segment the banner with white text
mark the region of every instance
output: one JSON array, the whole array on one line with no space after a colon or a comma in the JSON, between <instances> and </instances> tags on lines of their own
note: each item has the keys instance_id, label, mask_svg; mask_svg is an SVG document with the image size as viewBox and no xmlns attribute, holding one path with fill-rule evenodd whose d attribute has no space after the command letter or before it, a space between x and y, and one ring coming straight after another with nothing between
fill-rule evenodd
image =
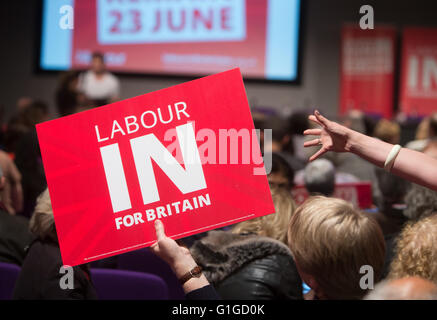
<instances>
[{"instance_id":1,"label":"banner with white text","mask_svg":"<svg viewBox=\"0 0 437 320\"><path fill-rule=\"evenodd\" d=\"M401 75L400 90L400 109L406 114L412 116L425 116L437 111L437 28L405 28L403 32L402 49Z\"/></svg>"},{"instance_id":2,"label":"banner with white text","mask_svg":"<svg viewBox=\"0 0 437 320\"><path fill-rule=\"evenodd\" d=\"M363 30L354 25L345 25L342 30L341 53L340 96L340 114L344 114L353 110L359 110L369 114L389 118L391 117L393 112L395 53L395 47L396 33L394 28L387 26L381 27L377 26L372 30Z\"/></svg>"}]
</instances>

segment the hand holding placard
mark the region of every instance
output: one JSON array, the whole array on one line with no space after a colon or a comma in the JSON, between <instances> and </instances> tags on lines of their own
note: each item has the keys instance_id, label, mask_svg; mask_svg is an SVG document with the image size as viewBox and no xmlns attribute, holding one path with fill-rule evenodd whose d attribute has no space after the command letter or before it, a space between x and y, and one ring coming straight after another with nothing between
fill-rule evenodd
<instances>
[{"instance_id":1,"label":"hand holding placard","mask_svg":"<svg viewBox=\"0 0 437 320\"><path fill-rule=\"evenodd\" d=\"M149 248L150 250L168 263L179 279L189 271L195 267L196 263L187 248L178 245L176 241L170 238L165 235L164 226L160 220L156 220L154 224L157 238L157 242ZM209 284L208 280L203 275L199 278L193 278L183 284L183 288L186 293L203 287Z\"/></svg>"}]
</instances>

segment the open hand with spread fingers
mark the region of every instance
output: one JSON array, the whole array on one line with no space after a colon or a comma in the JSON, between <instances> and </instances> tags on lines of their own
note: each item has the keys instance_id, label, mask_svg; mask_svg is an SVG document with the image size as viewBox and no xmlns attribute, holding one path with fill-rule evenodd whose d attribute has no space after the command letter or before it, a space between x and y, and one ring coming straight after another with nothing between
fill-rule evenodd
<instances>
[{"instance_id":1,"label":"open hand with spread fingers","mask_svg":"<svg viewBox=\"0 0 437 320\"><path fill-rule=\"evenodd\" d=\"M352 130L337 123L329 120L324 117L316 110L314 114L309 116L309 119L320 126L320 128L313 129L309 129L304 131L304 135L310 135L319 136L318 138L308 141L304 143L304 147L307 147L320 145L322 147L315 154L310 157L309 161L312 161L323 155L325 153L329 151L342 152L346 152L350 151L350 145L349 141Z\"/></svg>"}]
</instances>

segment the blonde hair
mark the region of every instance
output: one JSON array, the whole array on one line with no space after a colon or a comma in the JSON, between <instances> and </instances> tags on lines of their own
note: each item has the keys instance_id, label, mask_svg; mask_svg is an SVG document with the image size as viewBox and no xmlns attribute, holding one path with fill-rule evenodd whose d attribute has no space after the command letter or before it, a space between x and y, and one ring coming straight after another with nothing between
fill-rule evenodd
<instances>
[{"instance_id":1,"label":"blonde hair","mask_svg":"<svg viewBox=\"0 0 437 320\"><path fill-rule=\"evenodd\" d=\"M232 231L234 233L254 233L258 235L272 238L287 244L287 230L290 219L296 208L296 205L289 191L282 187L271 185L270 187L273 201L276 213L245 221L237 224Z\"/></svg>"},{"instance_id":2,"label":"blonde hair","mask_svg":"<svg viewBox=\"0 0 437 320\"><path fill-rule=\"evenodd\" d=\"M389 277L394 279L410 276L418 276L431 281L437 284L437 249L436 245L437 241L437 215L435 215L423 218L416 222L411 222L405 226L398 238L396 244L395 255L390 267Z\"/></svg>"},{"instance_id":3,"label":"blonde hair","mask_svg":"<svg viewBox=\"0 0 437 320\"><path fill-rule=\"evenodd\" d=\"M360 272L361 267L367 265L373 267L375 279L380 277L384 263L385 253L385 243L381 229L375 221L356 210L352 205L344 200L319 196L308 198L296 211L291 220L288 233L289 245L299 269L304 273L312 276L325 297L329 299L358 299L365 295L366 291L360 288L360 280L362 276Z\"/></svg>"},{"instance_id":4,"label":"blonde hair","mask_svg":"<svg viewBox=\"0 0 437 320\"><path fill-rule=\"evenodd\" d=\"M48 239L53 240L57 242L57 237L50 197L48 189L46 189L37 199L37 200L34 212L30 220L30 231L40 239Z\"/></svg>"},{"instance_id":5,"label":"blonde hair","mask_svg":"<svg viewBox=\"0 0 437 320\"><path fill-rule=\"evenodd\" d=\"M383 141L390 143L395 144L399 143L400 135L401 130L399 124L396 123L385 119L381 119L377 124L374 130L374 134L373 135Z\"/></svg>"}]
</instances>

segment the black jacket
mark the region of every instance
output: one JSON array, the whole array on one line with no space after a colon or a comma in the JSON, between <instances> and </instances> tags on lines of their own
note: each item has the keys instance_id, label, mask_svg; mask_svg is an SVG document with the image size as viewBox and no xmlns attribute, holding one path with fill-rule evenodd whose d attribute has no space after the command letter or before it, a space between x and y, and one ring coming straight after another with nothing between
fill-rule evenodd
<instances>
[{"instance_id":1,"label":"black jacket","mask_svg":"<svg viewBox=\"0 0 437 320\"><path fill-rule=\"evenodd\" d=\"M60 273L60 269L63 264L59 247L56 242L36 240L31 246L25 259L18 279L14 291L13 299L22 299L29 300L46 299L50 300L59 299L65 300L69 299L88 300L98 299L96 293L90 279L89 271L87 265L77 266L73 267L74 279L74 289L61 289L60 280L66 274Z\"/></svg>"},{"instance_id":2,"label":"black jacket","mask_svg":"<svg viewBox=\"0 0 437 320\"><path fill-rule=\"evenodd\" d=\"M0 261L20 265L22 264L25 257L25 247L31 243L32 237L28 229L29 227L28 221L26 218L19 216L13 216L5 211L0 209Z\"/></svg>"},{"instance_id":3,"label":"black jacket","mask_svg":"<svg viewBox=\"0 0 437 320\"><path fill-rule=\"evenodd\" d=\"M251 235L238 235L221 231L211 231L208 236L197 242L191 247L191 253L198 264L203 268L205 276L215 287L221 298L226 299L252 299L257 300L280 299L302 299L302 282L298 274L295 263L287 246L280 242L270 238Z\"/></svg>"}]
</instances>

